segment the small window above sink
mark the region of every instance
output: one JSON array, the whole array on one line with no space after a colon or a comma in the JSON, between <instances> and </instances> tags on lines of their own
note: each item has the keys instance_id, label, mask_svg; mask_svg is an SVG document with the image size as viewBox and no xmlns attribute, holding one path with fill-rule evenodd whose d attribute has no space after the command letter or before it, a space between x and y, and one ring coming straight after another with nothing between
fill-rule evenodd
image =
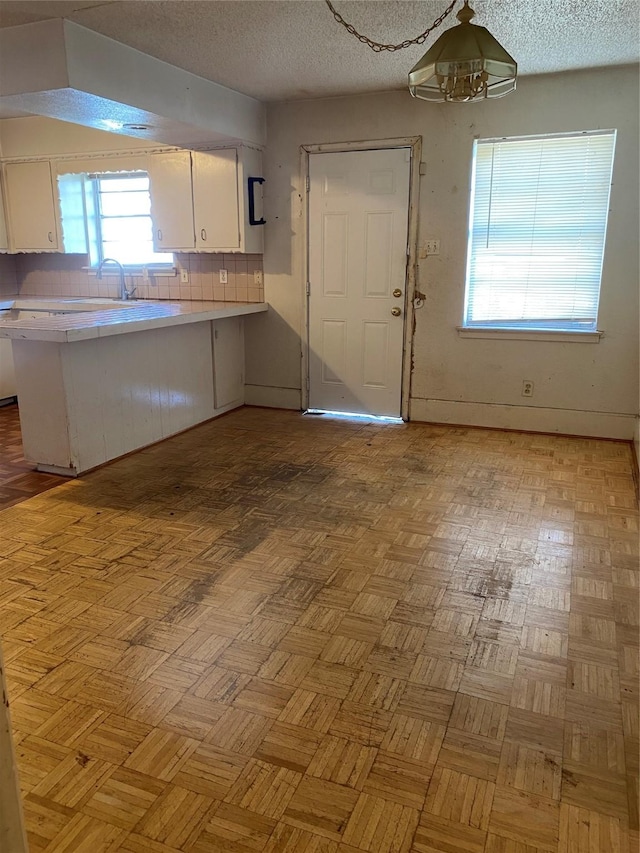
<instances>
[{"instance_id":1,"label":"small window above sink","mask_svg":"<svg viewBox=\"0 0 640 853\"><path fill-rule=\"evenodd\" d=\"M90 256L92 267L96 267L106 258L115 259L125 267L158 266L172 267L174 262L173 254L156 252L153 245L149 176L145 171L125 173L105 173L88 175L86 185Z\"/></svg>"}]
</instances>

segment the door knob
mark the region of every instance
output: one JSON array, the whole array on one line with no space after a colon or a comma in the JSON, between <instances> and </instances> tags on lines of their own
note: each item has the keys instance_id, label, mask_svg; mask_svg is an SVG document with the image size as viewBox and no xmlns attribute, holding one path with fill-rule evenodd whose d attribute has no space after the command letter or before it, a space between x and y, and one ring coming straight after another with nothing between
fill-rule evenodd
<instances>
[{"instance_id":1,"label":"door knob","mask_svg":"<svg viewBox=\"0 0 640 853\"><path fill-rule=\"evenodd\" d=\"M395 307L391 309L391 314L394 316L400 316L401 314L401 310L399 307Z\"/></svg>"},{"instance_id":2,"label":"door knob","mask_svg":"<svg viewBox=\"0 0 640 853\"><path fill-rule=\"evenodd\" d=\"M397 298L398 298L402 296L402 293L401 289L398 288L394 289L394 290L392 295Z\"/></svg>"}]
</instances>

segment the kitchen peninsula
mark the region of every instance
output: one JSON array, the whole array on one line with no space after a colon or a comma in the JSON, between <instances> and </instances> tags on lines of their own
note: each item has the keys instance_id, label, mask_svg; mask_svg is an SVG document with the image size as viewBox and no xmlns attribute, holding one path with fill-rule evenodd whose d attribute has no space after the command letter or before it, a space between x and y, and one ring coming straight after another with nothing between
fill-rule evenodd
<instances>
[{"instance_id":1,"label":"kitchen peninsula","mask_svg":"<svg viewBox=\"0 0 640 853\"><path fill-rule=\"evenodd\" d=\"M267 311L266 303L208 302L136 302L127 304L81 305L81 300L58 300L58 313L38 319L5 320L0 325L0 338L11 338L25 457L40 470L74 477L106 462L160 440L244 404L244 315Z\"/></svg>"}]
</instances>

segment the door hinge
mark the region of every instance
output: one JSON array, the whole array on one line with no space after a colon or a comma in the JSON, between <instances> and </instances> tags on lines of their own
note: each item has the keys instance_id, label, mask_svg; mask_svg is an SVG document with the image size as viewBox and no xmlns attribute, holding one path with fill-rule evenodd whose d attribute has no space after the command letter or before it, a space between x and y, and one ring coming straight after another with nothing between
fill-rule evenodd
<instances>
[{"instance_id":1,"label":"door hinge","mask_svg":"<svg viewBox=\"0 0 640 853\"><path fill-rule=\"evenodd\" d=\"M305 183L306 191L309 192L310 190L310 177L308 174L306 177Z\"/></svg>"},{"instance_id":2,"label":"door hinge","mask_svg":"<svg viewBox=\"0 0 640 853\"><path fill-rule=\"evenodd\" d=\"M309 296L310 294L310 281L307 281L306 284L306 295Z\"/></svg>"},{"instance_id":3,"label":"door hinge","mask_svg":"<svg viewBox=\"0 0 640 853\"><path fill-rule=\"evenodd\" d=\"M310 389L310 380L308 374L305 381L306 386L306 390L309 391Z\"/></svg>"}]
</instances>

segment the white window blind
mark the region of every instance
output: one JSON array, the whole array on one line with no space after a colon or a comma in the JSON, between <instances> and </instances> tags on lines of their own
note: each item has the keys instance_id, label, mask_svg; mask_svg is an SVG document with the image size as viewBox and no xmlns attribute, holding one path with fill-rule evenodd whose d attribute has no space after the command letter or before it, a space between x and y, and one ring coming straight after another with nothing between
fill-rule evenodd
<instances>
[{"instance_id":1,"label":"white window blind","mask_svg":"<svg viewBox=\"0 0 640 853\"><path fill-rule=\"evenodd\" d=\"M90 180L93 191L92 207L95 212L95 240L90 241L97 249L94 266L104 258L112 258L127 266L151 265L156 266L173 264L173 257L171 253L156 252L153 245L150 206L149 177L146 172L91 174Z\"/></svg>"},{"instance_id":2,"label":"white window blind","mask_svg":"<svg viewBox=\"0 0 640 853\"><path fill-rule=\"evenodd\" d=\"M476 141L474 150L464 327L578 330L591 331L596 327L616 131L595 131L559 136Z\"/></svg>"}]
</instances>

